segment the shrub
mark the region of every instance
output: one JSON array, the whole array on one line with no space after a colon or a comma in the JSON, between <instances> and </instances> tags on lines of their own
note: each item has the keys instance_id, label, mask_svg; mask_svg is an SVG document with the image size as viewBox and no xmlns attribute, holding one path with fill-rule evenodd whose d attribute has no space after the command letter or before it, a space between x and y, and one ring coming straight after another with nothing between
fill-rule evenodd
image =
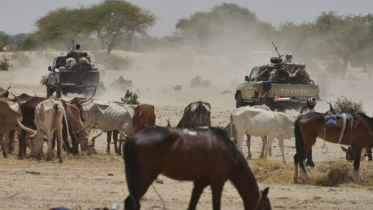
<instances>
[{"instance_id":1,"label":"shrub","mask_svg":"<svg viewBox=\"0 0 373 210\"><path fill-rule=\"evenodd\" d=\"M173 86L173 90L176 91L181 91L182 90L182 86L180 85L175 85L177 86Z\"/></svg>"},{"instance_id":2,"label":"shrub","mask_svg":"<svg viewBox=\"0 0 373 210\"><path fill-rule=\"evenodd\" d=\"M131 88L133 85L132 80L128 80L124 79L123 75L122 75L111 84L110 87L121 90Z\"/></svg>"},{"instance_id":3,"label":"shrub","mask_svg":"<svg viewBox=\"0 0 373 210\"><path fill-rule=\"evenodd\" d=\"M2 61L0 58L0 70L3 71L8 71L11 66L9 63L7 58L3 55L2 57L3 57Z\"/></svg>"},{"instance_id":4,"label":"shrub","mask_svg":"<svg viewBox=\"0 0 373 210\"><path fill-rule=\"evenodd\" d=\"M191 87L210 87L211 85L211 81L209 80L202 80L200 76L195 76L195 77L191 79L190 83Z\"/></svg>"},{"instance_id":5,"label":"shrub","mask_svg":"<svg viewBox=\"0 0 373 210\"><path fill-rule=\"evenodd\" d=\"M31 59L28 56L21 52L16 52L12 54L12 59L15 61L16 65L22 68L27 68L29 67L31 63Z\"/></svg>"},{"instance_id":6,"label":"shrub","mask_svg":"<svg viewBox=\"0 0 373 210\"><path fill-rule=\"evenodd\" d=\"M40 81L41 86L42 85L46 85L47 77L49 76L46 75L42 76L42 77Z\"/></svg>"},{"instance_id":7,"label":"shrub","mask_svg":"<svg viewBox=\"0 0 373 210\"><path fill-rule=\"evenodd\" d=\"M130 67L133 62L133 60L128 57L124 58L121 57L121 56L105 53L107 52L100 52L96 51L91 53L94 54L95 59L98 64L100 64L104 65L106 69L119 70L129 70Z\"/></svg>"},{"instance_id":8,"label":"shrub","mask_svg":"<svg viewBox=\"0 0 373 210\"><path fill-rule=\"evenodd\" d=\"M130 90L127 90L125 96L122 98L121 99L122 102L128 104L133 104L138 105L141 103L138 100L139 97L138 96L136 93L132 93Z\"/></svg>"},{"instance_id":9,"label":"shrub","mask_svg":"<svg viewBox=\"0 0 373 210\"><path fill-rule=\"evenodd\" d=\"M346 112L350 112L353 107L357 112L359 112L364 113L363 108L363 104L360 100L360 102L353 102L350 98L350 101L347 97L343 96L339 96L341 97L338 97L336 103L335 101L334 107L337 112L346 113Z\"/></svg>"}]
</instances>

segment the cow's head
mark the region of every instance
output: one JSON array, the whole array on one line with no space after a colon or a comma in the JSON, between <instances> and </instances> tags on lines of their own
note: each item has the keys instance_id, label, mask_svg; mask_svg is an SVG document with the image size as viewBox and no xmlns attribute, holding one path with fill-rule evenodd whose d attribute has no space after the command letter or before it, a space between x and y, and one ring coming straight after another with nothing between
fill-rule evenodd
<instances>
[{"instance_id":1,"label":"cow's head","mask_svg":"<svg viewBox=\"0 0 373 210\"><path fill-rule=\"evenodd\" d=\"M92 129L92 130L89 135L88 140L88 142L86 152L88 155L92 153L93 152L95 152L94 145L95 145L95 141L98 137L102 135L103 131L102 130L99 134L95 135L94 134L94 133L96 129Z\"/></svg>"},{"instance_id":2,"label":"cow's head","mask_svg":"<svg viewBox=\"0 0 373 210\"><path fill-rule=\"evenodd\" d=\"M342 146L341 145L342 152L343 150L346 154L346 160L351 161L353 161L355 158L355 149L354 151L353 147L349 147L348 149Z\"/></svg>"}]
</instances>

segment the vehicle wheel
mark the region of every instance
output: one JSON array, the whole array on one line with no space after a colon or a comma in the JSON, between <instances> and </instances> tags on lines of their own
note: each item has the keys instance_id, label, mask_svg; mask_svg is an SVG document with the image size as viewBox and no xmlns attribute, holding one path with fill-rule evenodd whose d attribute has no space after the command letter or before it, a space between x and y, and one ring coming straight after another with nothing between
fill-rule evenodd
<instances>
[{"instance_id":1,"label":"vehicle wheel","mask_svg":"<svg viewBox=\"0 0 373 210\"><path fill-rule=\"evenodd\" d=\"M61 88L57 87L56 92L56 98L60 98L61 96Z\"/></svg>"},{"instance_id":2,"label":"vehicle wheel","mask_svg":"<svg viewBox=\"0 0 373 210\"><path fill-rule=\"evenodd\" d=\"M46 86L47 97L46 95L47 99L48 98L53 95L53 91L54 93L53 89L48 86Z\"/></svg>"},{"instance_id":3,"label":"vehicle wheel","mask_svg":"<svg viewBox=\"0 0 373 210\"><path fill-rule=\"evenodd\" d=\"M244 106L244 102L242 98L241 93L238 93L236 99L236 108L238 108L242 106Z\"/></svg>"},{"instance_id":4,"label":"vehicle wheel","mask_svg":"<svg viewBox=\"0 0 373 210\"><path fill-rule=\"evenodd\" d=\"M271 98L263 98L261 102L261 104L265 104L267 106L273 111L275 111L276 107L274 100Z\"/></svg>"}]
</instances>

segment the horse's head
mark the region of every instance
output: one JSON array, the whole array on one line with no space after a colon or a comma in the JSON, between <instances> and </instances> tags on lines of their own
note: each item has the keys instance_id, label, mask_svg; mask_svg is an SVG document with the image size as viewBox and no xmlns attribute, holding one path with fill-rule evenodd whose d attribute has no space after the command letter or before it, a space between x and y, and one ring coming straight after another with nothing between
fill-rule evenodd
<instances>
[{"instance_id":1,"label":"horse's head","mask_svg":"<svg viewBox=\"0 0 373 210\"><path fill-rule=\"evenodd\" d=\"M355 158L355 150L351 147L348 148L348 149L342 146L341 145L341 149L346 153L346 160L351 161L353 161Z\"/></svg>"},{"instance_id":2,"label":"horse's head","mask_svg":"<svg viewBox=\"0 0 373 210\"><path fill-rule=\"evenodd\" d=\"M269 189L268 187L264 189L261 193L261 198L258 200L257 205L255 209L260 210L271 210L271 206L268 196Z\"/></svg>"}]
</instances>

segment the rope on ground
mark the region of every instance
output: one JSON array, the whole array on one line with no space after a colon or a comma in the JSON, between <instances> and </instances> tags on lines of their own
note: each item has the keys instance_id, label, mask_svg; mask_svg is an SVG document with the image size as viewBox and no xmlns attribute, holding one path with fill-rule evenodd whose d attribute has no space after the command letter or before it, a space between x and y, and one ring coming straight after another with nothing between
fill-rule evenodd
<instances>
[{"instance_id":1,"label":"rope on ground","mask_svg":"<svg viewBox=\"0 0 373 210\"><path fill-rule=\"evenodd\" d=\"M164 207L154 206L148 207L147 210L158 209L168 210L165 205L165 203L163 199L156 189L154 185L151 185L153 188L155 192L160 199L162 203L162 206Z\"/></svg>"}]
</instances>

